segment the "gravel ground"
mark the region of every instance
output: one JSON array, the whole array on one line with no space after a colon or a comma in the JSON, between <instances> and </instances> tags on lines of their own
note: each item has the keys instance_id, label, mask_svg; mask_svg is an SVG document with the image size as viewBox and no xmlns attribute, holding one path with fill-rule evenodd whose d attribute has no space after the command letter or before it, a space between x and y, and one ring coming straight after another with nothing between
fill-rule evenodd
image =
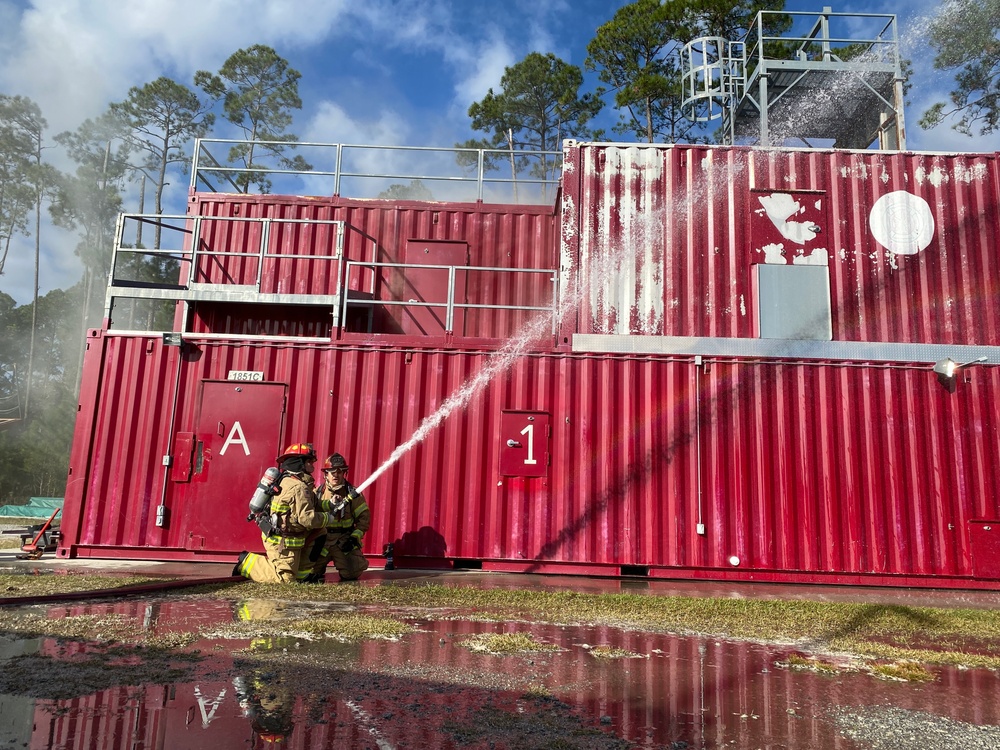
<instances>
[{"instance_id":1,"label":"gravel ground","mask_svg":"<svg viewBox=\"0 0 1000 750\"><path fill-rule=\"evenodd\" d=\"M863 747L873 750L925 750L942 748L960 748L964 750L997 750L1000 746L1000 726L990 725L979 726L945 718L928 713L908 710L896 707L871 707L864 709L837 712L833 720L842 733Z\"/></svg>"}]
</instances>

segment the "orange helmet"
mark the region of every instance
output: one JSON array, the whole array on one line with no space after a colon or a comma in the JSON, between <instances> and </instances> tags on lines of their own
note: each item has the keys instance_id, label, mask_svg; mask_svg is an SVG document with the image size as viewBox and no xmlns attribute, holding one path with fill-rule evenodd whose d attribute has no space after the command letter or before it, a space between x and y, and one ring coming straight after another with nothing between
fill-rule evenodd
<instances>
[{"instance_id":1,"label":"orange helmet","mask_svg":"<svg viewBox=\"0 0 1000 750\"><path fill-rule=\"evenodd\" d=\"M265 732L261 733L257 733L260 739L269 746L283 745L287 739L287 735L275 732Z\"/></svg>"},{"instance_id":2,"label":"orange helmet","mask_svg":"<svg viewBox=\"0 0 1000 750\"><path fill-rule=\"evenodd\" d=\"M315 462L317 459L317 455L312 443L299 443L288 446L283 453L276 457L275 461L279 464L285 460L294 456L301 456L306 460Z\"/></svg>"},{"instance_id":3,"label":"orange helmet","mask_svg":"<svg viewBox=\"0 0 1000 750\"><path fill-rule=\"evenodd\" d=\"M338 469L348 470L349 468L347 461L340 453L333 453L325 459L323 466L323 470Z\"/></svg>"}]
</instances>

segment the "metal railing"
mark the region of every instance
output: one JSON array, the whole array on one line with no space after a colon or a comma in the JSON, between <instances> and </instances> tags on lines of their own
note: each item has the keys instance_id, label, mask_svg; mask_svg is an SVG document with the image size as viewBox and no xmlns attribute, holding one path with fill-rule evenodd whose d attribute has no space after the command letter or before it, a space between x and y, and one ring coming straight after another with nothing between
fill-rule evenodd
<instances>
[{"instance_id":1,"label":"metal railing","mask_svg":"<svg viewBox=\"0 0 1000 750\"><path fill-rule=\"evenodd\" d=\"M559 182L562 159L562 151L531 151L511 149L487 149L365 145L306 142L256 141L251 143L303 157L312 168L306 169L270 165L267 155L251 166L236 164L216 154L220 147L246 146L249 142L230 139L198 139L195 143L190 185L193 190L205 189L209 192L266 193L297 195L323 195L411 200L480 201L490 203L550 204L554 199Z\"/></svg>"},{"instance_id":2,"label":"metal railing","mask_svg":"<svg viewBox=\"0 0 1000 750\"><path fill-rule=\"evenodd\" d=\"M204 216L123 214L119 218L113 250L109 287L120 287L134 284L171 285L164 279L125 279L119 277L119 257L125 255L147 256L173 259L178 263L188 265L187 273L178 273L172 284L189 288L209 286L239 286L232 283L215 283L199 280L198 259L202 257L216 258L233 257L256 259L256 273L252 284L258 294L264 293L261 287L265 260L290 259L301 261L328 261L340 259L343 254L345 223L340 220ZM269 251L273 225L296 225L333 226L335 231L332 255L307 255L273 252ZM217 222L224 223L247 223L261 225L256 249L248 251L214 250L204 248L204 226ZM128 221L154 224L162 228L178 232L189 238L187 248L152 249L129 247L123 240ZM172 221L183 222L182 227L168 222Z\"/></svg>"},{"instance_id":3,"label":"metal railing","mask_svg":"<svg viewBox=\"0 0 1000 750\"><path fill-rule=\"evenodd\" d=\"M900 75L900 61L895 14L879 14L791 11L760 11L741 41L731 41L718 37L705 37L693 40L683 50L682 81L684 94L683 111L694 122L730 117L732 108L747 95L751 79L767 74L776 63L805 63L820 70L824 64L842 67L846 64L857 68L890 69L896 76ZM777 28L785 21L789 27L777 34L765 33L772 20Z\"/></svg>"},{"instance_id":4,"label":"metal railing","mask_svg":"<svg viewBox=\"0 0 1000 750\"><path fill-rule=\"evenodd\" d=\"M354 229L341 220L203 216L122 214L117 225L107 297L107 317L111 319L117 303L123 300L202 301L326 306L333 309L333 335L344 332L349 310L397 307L444 310L445 319L442 333L453 334L457 310L501 310L551 313L553 321L552 332L556 332L559 274L557 269L400 263L345 259L345 234ZM501 304L459 297L456 281L473 273L547 275L553 287L543 304ZM271 246L275 225L309 225L334 227L330 253L305 255L274 251ZM433 290L446 289L441 299L419 300L392 294L376 277L380 269L395 269L406 282L406 271L447 273L447 284L430 285ZM287 259L297 264L332 264L332 268L300 268L304 277L328 280L329 289L314 288L311 292L281 292L265 286L265 281L278 282L276 273L266 273L267 264ZM207 227L216 223L251 223L259 226L250 235L254 241L245 250L213 249L206 243L218 240ZM181 236L180 246L155 249L129 247L124 241L132 222L155 224L166 231L164 237ZM158 278L146 268L146 278L126 278L144 273L143 263L129 263L124 259L143 256L172 262L169 278L161 270ZM374 259L379 251L373 240L362 233L365 253ZM143 316L126 307L118 317L129 322ZM164 326L173 325L173 307L163 313ZM367 299L350 290L352 281L358 289L367 286ZM535 295L542 297L543 287L535 286ZM205 264L216 261L215 273ZM146 330L169 330L147 326ZM151 312L144 319L155 320ZM186 322L180 332L186 333Z\"/></svg>"},{"instance_id":5,"label":"metal railing","mask_svg":"<svg viewBox=\"0 0 1000 750\"><path fill-rule=\"evenodd\" d=\"M506 310L532 312L550 312L552 317L552 334L556 333L558 321L557 317L559 273L557 269L511 268L480 266L464 266L425 264L411 264L384 262L347 261L345 265L345 289L349 284L355 269L367 269L374 270L380 268L408 270L414 271L437 270L447 273L446 299L439 301L412 300L376 298L377 289L373 280L370 290L372 299L352 298L347 294L343 295L341 322L346 321L349 307L380 307L403 306L410 308L441 309L445 311L444 329L446 333L454 334L455 310ZM459 275L471 272L513 273L522 274L548 274L553 286L551 303L546 305L509 305L494 303L480 303L460 301L456 298L456 282Z\"/></svg>"},{"instance_id":6,"label":"metal railing","mask_svg":"<svg viewBox=\"0 0 1000 750\"><path fill-rule=\"evenodd\" d=\"M744 40L746 72L742 75L744 84L751 74L767 60L790 60L806 62L856 62L863 65L889 65L898 70L900 63L895 14L881 14L778 11L760 11ZM764 33L767 18L790 17L793 28L776 36ZM846 50L851 53L842 59Z\"/></svg>"}]
</instances>

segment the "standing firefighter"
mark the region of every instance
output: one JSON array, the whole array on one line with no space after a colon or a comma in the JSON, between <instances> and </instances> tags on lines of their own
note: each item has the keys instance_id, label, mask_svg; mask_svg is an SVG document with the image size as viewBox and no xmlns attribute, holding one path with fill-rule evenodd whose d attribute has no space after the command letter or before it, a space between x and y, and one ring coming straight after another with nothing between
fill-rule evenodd
<instances>
[{"instance_id":1,"label":"standing firefighter","mask_svg":"<svg viewBox=\"0 0 1000 750\"><path fill-rule=\"evenodd\" d=\"M346 479L349 467L344 457L338 453L333 453L323 463L324 484L318 491L321 507L331 519L327 526L326 544L320 549L311 574L306 580L313 582L322 582L328 565L332 560L342 580L356 580L368 567L368 562L361 551L363 537L370 525L370 512L364 497Z\"/></svg>"},{"instance_id":2,"label":"standing firefighter","mask_svg":"<svg viewBox=\"0 0 1000 750\"><path fill-rule=\"evenodd\" d=\"M317 456L311 443L300 443L288 447L276 460L281 473L277 490L270 502L269 520L261 530L266 556L242 551L232 573L259 582L294 582L307 572L301 570L307 538L312 530L323 529L333 521L333 516L319 509L314 490L313 470Z\"/></svg>"}]
</instances>

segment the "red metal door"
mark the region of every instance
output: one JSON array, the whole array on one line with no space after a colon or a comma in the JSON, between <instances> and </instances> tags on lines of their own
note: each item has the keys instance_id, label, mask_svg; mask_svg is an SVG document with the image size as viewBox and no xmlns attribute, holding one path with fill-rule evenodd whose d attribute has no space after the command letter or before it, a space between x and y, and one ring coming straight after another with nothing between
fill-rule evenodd
<instances>
[{"instance_id":1,"label":"red metal door","mask_svg":"<svg viewBox=\"0 0 1000 750\"><path fill-rule=\"evenodd\" d=\"M195 437L198 446L185 516L186 548L211 552L237 552L260 547L260 534L255 524L246 521L249 500L265 470L272 465L280 450L286 385L240 382L204 382Z\"/></svg>"},{"instance_id":2,"label":"red metal door","mask_svg":"<svg viewBox=\"0 0 1000 750\"><path fill-rule=\"evenodd\" d=\"M505 411L501 413L499 469L501 476L540 477L547 476L550 452L549 447L550 430L548 412Z\"/></svg>"},{"instance_id":3,"label":"red metal door","mask_svg":"<svg viewBox=\"0 0 1000 750\"><path fill-rule=\"evenodd\" d=\"M968 523L971 543L973 576L977 578L1000 579L1000 520L973 520Z\"/></svg>"},{"instance_id":4,"label":"red metal door","mask_svg":"<svg viewBox=\"0 0 1000 750\"><path fill-rule=\"evenodd\" d=\"M450 328L446 321L447 309L443 305L447 302L450 282L450 272L447 268L423 269L407 267L404 274L403 300L425 303L437 303L434 307L419 305L403 307L402 326L404 333L419 335L442 335L449 331L458 336L464 335L465 308L455 308ZM455 266L454 289L454 303L466 303L467 272L457 269L469 265L469 251L467 242L445 241L407 240L404 249L404 263L408 266L426 265Z\"/></svg>"}]
</instances>

